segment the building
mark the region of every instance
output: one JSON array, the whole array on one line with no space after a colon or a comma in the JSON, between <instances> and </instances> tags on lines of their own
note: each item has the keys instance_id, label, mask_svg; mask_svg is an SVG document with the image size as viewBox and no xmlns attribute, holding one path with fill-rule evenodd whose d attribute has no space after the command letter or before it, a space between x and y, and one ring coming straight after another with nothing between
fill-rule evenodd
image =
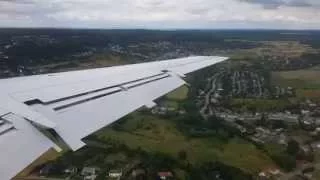
<instances>
[{"instance_id":1,"label":"building","mask_svg":"<svg viewBox=\"0 0 320 180\"><path fill-rule=\"evenodd\" d=\"M282 172L279 169L275 168L269 168L271 169L267 169L263 171L261 171L258 175L258 180L276 179L278 179L282 176Z\"/></svg>"},{"instance_id":2,"label":"building","mask_svg":"<svg viewBox=\"0 0 320 180\"><path fill-rule=\"evenodd\" d=\"M74 174L78 172L78 169L75 167L70 167L66 169L65 168L64 173L69 174Z\"/></svg>"},{"instance_id":3,"label":"building","mask_svg":"<svg viewBox=\"0 0 320 180\"><path fill-rule=\"evenodd\" d=\"M173 174L169 171L165 172L158 172L158 178L161 180L169 180L173 178Z\"/></svg>"},{"instance_id":4,"label":"building","mask_svg":"<svg viewBox=\"0 0 320 180\"><path fill-rule=\"evenodd\" d=\"M84 180L95 180L97 177L97 175L87 175L89 176L84 176Z\"/></svg>"},{"instance_id":5,"label":"building","mask_svg":"<svg viewBox=\"0 0 320 180\"><path fill-rule=\"evenodd\" d=\"M256 179L261 180L266 180L270 178L271 177L264 172L260 172L258 175L258 178Z\"/></svg>"},{"instance_id":6,"label":"building","mask_svg":"<svg viewBox=\"0 0 320 180\"><path fill-rule=\"evenodd\" d=\"M146 177L146 171L143 169L134 169L131 174L134 179L136 180L141 179L145 179Z\"/></svg>"},{"instance_id":7,"label":"building","mask_svg":"<svg viewBox=\"0 0 320 180\"><path fill-rule=\"evenodd\" d=\"M99 168L89 167L84 167L81 172L81 174L84 178L84 180L95 180L97 176L97 174L99 170Z\"/></svg>"},{"instance_id":8,"label":"building","mask_svg":"<svg viewBox=\"0 0 320 180\"><path fill-rule=\"evenodd\" d=\"M274 114L269 114L268 117L269 120L280 121L284 121L288 123L298 123L299 116L295 114L281 113L272 113Z\"/></svg>"},{"instance_id":9,"label":"building","mask_svg":"<svg viewBox=\"0 0 320 180\"><path fill-rule=\"evenodd\" d=\"M122 176L122 170L110 170L108 174L108 177L114 179L120 179Z\"/></svg>"}]
</instances>

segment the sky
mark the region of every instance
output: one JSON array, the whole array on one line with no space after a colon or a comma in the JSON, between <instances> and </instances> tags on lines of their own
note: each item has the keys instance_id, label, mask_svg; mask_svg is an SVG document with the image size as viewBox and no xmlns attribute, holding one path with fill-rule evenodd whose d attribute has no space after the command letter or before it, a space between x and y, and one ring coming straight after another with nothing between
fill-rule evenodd
<instances>
[{"instance_id":1,"label":"sky","mask_svg":"<svg viewBox=\"0 0 320 180\"><path fill-rule=\"evenodd\" d=\"M65 28L81 28L128 29L132 28L147 29L320 29L320 0L0 0L0 27L42 27Z\"/></svg>"}]
</instances>

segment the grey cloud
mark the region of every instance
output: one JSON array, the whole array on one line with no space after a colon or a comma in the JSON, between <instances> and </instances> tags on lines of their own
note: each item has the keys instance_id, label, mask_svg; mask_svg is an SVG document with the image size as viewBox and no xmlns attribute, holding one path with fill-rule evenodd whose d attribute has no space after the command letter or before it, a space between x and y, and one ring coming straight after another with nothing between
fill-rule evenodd
<instances>
[{"instance_id":1,"label":"grey cloud","mask_svg":"<svg viewBox=\"0 0 320 180\"><path fill-rule=\"evenodd\" d=\"M315 4L313 4L306 1L300 0L294 0L289 3L290 6L303 7L307 7L318 6Z\"/></svg>"},{"instance_id":2,"label":"grey cloud","mask_svg":"<svg viewBox=\"0 0 320 180\"><path fill-rule=\"evenodd\" d=\"M269 9L275 9L281 6L296 7L317 7L320 5L317 3L314 2L316 1L298 0L240 0L238 1L244 2L256 4L259 4L263 6L264 8Z\"/></svg>"},{"instance_id":3,"label":"grey cloud","mask_svg":"<svg viewBox=\"0 0 320 180\"><path fill-rule=\"evenodd\" d=\"M49 13L58 12L64 10L63 8L53 3L50 3L49 1L44 4L39 5L39 2L38 2L34 0L0 0L0 13L5 13L9 15L13 15L17 16L21 15L36 16L40 16Z\"/></svg>"},{"instance_id":4,"label":"grey cloud","mask_svg":"<svg viewBox=\"0 0 320 180\"><path fill-rule=\"evenodd\" d=\"M154 7L160 6L164 4L164 2L160 0L156 0L158 1L153 1L148 3L152 6L156 6Z\"/></svg>"},{"instance_id":5,"label":"grey cloud","mask_svg":"<svg viewBox=\"0 0 320 180\"><path fill-rule=\"evenodd\" d=\"M0 0L0 3L3 2L11 3L16 4L32 4L36 3L32 0Z\"/></svg>"},{"instance_id":6,"label":"grey cloud","mask_svg":"<svg viewBox=\"0 0 320 180\"><path fill-rule=\"evenodd\" d=\"M320 0L172 0L168 1L160 0L0 0L0 27L9 26L31 26L35 27L39 26L54 27L80 27L103 28L117 27L118 28L133 28L137 27L150 28L166 28L170 27L175 28L217 28L230 27L241 28L280 27L280 26L304 28L313 27L320 27L320 11L313 7L320 7ZM305 7L303 8L292 8L294 7Z\"/></svg>"},{"instance_id":7,"label":"grey cloud","mask_svg":"<svg viewBox=\"0 0 320 180\"><path fill-rule=\"evenodd\" d=\"M212 9L209 7L200 7L196 8L193 8L187 9L187 13L188 12L195 15L201 15L206 14Z\"/></svg>"}]
</instances>

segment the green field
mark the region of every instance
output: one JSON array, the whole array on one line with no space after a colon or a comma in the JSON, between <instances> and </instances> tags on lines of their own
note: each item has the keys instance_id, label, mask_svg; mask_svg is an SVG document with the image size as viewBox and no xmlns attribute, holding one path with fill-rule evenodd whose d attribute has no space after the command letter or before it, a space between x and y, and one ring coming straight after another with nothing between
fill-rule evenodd
<instances>
[{"instance_id":1,"label":"green field","mask_svg":"<svg viewBox=\"0 0 320 180\"><path fill-rule=\"evenodd\" d=\"M158 104L166 107L168 107L178 109L179 107L179 103L176 101L168 100L164 100L162 101Z\"/></svg>"},{"instance_id":2,"label":"green field","mask_svg":"<svg viewBox=\"0 0 320 180\"><path fill-rule=\"evenodd\" d=\"M292 87L296 89L296 94L298 98L316 98L316 99L320 98L320 71L315 68L311 68L309 69L299 70L293 71L289 71L273 72L272 75L272 84L284 87Z\"/></svg>"},{"instance_id":3,"label":"green field","mask_svg":"<svg viewBox=\"0 0 320 180\"><path fill-rule=\"evenodd\" d=\"M250 110L263 111L261 112L269 111L273 111L275 110L280 111L291 105L291 104L289 101L285 100L280 100L262 99L243 99L237 98L239 99L232 99L230 104L233 108L243 110L245 111Z\"/></svg>"},{"instance_id":4,"label":"green field","mask_svg":"<svg viewBox=\"0 0 320 180\"><path fill-rule=\"evenodd\" d=\"M169 100L178 101L185 100L187 98L188 92L189 90L187 86L183 86L173 91L166 96Z\"/></svg>"},{"instance_id":5,"label":"green field","mask_svg":"<svg viewBox=\"0 0 320 180\"><path fill-rule=\"evenodd\" d=\"M187 138L175 128L175 124L169 121L152 116L139 114L135 114L122 124L123 131L116 131L109 127L96 133L97 137L105 140L110 139L121 142L134 149L139 147L148 152L160 152L165 153L174 157L177 157L179 151L183 150L187 152L187 157L190 162L194 164L202 163L204 162L218 160L228 165L234 166L250 173L256 173L267 167L274 166L273 161L267 156L260 151L253 145L246 141L238 138L233 138L226 142L216 137L202 138Z\"/></svg>"},{"instance_id":6,"label":"green field","mask_svg":"<svg viewBox=\"0 0 320 180\"><path fill-rule=\"evenodd\" d=\"M36 71L40 69L41 69L46 72L46 71L51 72L62 72L69 71L86 69L93 68L109 67L110 66L123 65L129 63L122 58L122 57L118 56L102 54L95 54L95 55L91 57L87 60L75 60L71 61L67 60L62 62L52 63L43 65L39 65L32 67L30 67L31 70Z\"/></svg>"},{"instance_id":7,"label":"green field","mask_svg":"<svg viewBox=\"0 0 320 180\"><path fill-rule=\"evenodd\" d=\"M290 86L294 88L313 89L320 89L320 71L316 70L307 69L305 70L288 71L274 72L272 74L272 83L275 85Z\"/></svg>"},{"instance_id":8,"label":"green field","mask_svg":"<svg viewBox=\"0 0 320 180\"><path fill-rule=\"evenodd\" d=\"M296 92L296 96L299 98L307 98L315 100L320 100L320 89L298 89Z\"/></svg>"}]
</instances>

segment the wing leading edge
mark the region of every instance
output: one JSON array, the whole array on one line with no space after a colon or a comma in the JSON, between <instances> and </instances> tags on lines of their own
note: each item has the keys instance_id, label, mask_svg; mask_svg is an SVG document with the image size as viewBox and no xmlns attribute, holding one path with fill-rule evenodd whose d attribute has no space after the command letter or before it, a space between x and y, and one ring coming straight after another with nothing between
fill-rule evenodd
<instances>
[{"instance_id":1,"label":"wing leading edge","mask_svg":"<svg viewBox=\"0 0 320 180\"><path fill-rule=\"evenodd\" d=\"M228 59L225 57L197 56L192 57L161 61L96 69L41 75L13 78L0 80L0 85L1 91L0 96L2 100L0 103L0 153L1 160L0 167L0 177L3 179L10 179L42 154L52 148L60 150L57 142L63 141L67 147L73 150L77 150L85 145L81 140L85 137L143 106L150 107L154 105L154 100L185 84L185 81L181 78L189 73L215 64ZM13 157L14 161L10 161Z\"/></svg>"}]
</instances>

